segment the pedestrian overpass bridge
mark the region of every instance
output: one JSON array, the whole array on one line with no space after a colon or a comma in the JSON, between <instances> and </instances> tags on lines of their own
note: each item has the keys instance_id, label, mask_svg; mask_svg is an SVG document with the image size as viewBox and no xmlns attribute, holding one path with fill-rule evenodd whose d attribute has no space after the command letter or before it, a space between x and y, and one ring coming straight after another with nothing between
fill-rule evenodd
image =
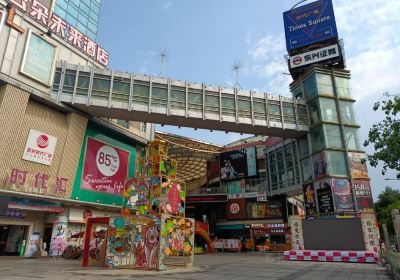
<instances>
[{"instance_id":1,"label":"pedestrian overpass bridge","mask_svg":"<svg viewBox=\"0 0 400 280\"><path fill-rule=\"evenodd\" d=\"M301 100L250 91L245 91L235 88L225 88L143 75L63 63L57 63L51 95L59 101L68 104L95 117L109 118L205 129L261 135L284 137L297 137L309 132L309 123L306 103Z\"/></svg>"}]
</instances>

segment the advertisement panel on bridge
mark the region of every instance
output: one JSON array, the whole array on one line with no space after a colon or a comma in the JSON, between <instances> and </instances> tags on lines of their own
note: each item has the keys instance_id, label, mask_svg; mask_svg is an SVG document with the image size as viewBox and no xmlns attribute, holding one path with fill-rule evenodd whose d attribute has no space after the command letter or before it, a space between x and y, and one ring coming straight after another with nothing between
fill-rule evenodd
<instances>
[{"instance_id":1,"label":"advertisement panel on bridge","mask_svg":"<svg viewBox=\"0 0 400 280\"><path fill-rule=\"evenodd\" d=\"M220 156L220 176L221 180L230 180L249 177L257 175L256 160L256 147L251 147L222 153Z\"/></svg>"},{"instance_id":2,"label":"advertisement panel on bridge","mask_svg":"<svg viewBox=\"0 0 400 280\"><path fill-rule=\"evenodd\" d=\"M290 10L283 13L285 32L287 50L290 51L302 47L333 38L337 37L337 31L333 8L332 0L320 0Z\"/></svg>"}]
</instances>

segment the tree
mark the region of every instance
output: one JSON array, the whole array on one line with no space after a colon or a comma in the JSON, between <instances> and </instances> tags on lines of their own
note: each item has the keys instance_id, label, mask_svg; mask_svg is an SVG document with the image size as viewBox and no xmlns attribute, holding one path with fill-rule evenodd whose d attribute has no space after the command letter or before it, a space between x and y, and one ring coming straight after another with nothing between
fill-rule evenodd
<instances>
[{"instance_id":1,"label":"tree","mask_svg":"<svg viewBox=\"0 0 400 280\"><path fill-rule=\"evenodd\" d=\"M377 167L379 160L383 162L382 174L385 174L388 168L400 171L400 117L399 119L400 111L400 95L392 95L388 93L383 94L384 99L374 104L373 110L375 111L382 110L386 116L385 119L378 123L373 125L368 134L368 140L365 141L364 146L373 145L375 151L372 155L367 155L367 159L373 167Z\"/></svg>"},{"instance_id":2,"label":"tree","mask_svg":"<svg viewBox=\"0 0 400 280\"><path fill-rule=\"evenodd\" d=\"M400 190L395 190L390 187L386 187L384 191L378 195L378 200L374 205L378 220L379 225L387 224L389 235L394 235L394 230L393 223L391 215L391 211L394 209L400 209Z\"/></svg>"}]
</instances>

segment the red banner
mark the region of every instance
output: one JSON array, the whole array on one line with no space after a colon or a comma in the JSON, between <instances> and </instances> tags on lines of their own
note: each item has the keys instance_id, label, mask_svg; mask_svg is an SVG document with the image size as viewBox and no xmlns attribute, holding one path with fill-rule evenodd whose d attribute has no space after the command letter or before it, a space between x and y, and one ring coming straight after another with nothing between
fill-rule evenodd
<instances>
[{"instance_id":1,"label":"red banner","mask_svg":"<svg viewBox=\"0 0 400 280\"><path fill-rule=\"evenodd\" d=\"M103 143L92 138L88 138L87 142L82 181L82 189L90 190L104 193L122 195L124 188L124 182L128 173L129 157L130 153L129 152L107 144Z\"/></svg>"}]
</instances>

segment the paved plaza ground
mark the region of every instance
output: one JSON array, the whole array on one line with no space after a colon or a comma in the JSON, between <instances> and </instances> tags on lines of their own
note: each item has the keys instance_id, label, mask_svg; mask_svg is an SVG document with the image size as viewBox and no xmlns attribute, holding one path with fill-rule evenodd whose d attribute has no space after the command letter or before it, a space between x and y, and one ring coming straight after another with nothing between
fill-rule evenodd
<instances>
[{"instance_id":1,"label":"paved plaza ground","mask_svg":"<svg viewBox=\"0 0 400 280\"><path fill-rule=\"evenodd\" d=\"M391 277L382 266L373 264L320 263L314 262L294 262L284 261L279 257L248 253L217 253L219 254L196 255L194 268L187 270L180 269L167 272L152 272L124 270L109 271L101 269L94 269L85 270L80 267L80 261L48 258L34 259L29 259L13 257L0 257L0 280L25 280L29 279L74 280L87 280L118 279L122 280L133 279L199 279L231 280L242 279L249 280L253 279L312 280L335 279L391 279Z\"/></svg>"}]
</instances>

